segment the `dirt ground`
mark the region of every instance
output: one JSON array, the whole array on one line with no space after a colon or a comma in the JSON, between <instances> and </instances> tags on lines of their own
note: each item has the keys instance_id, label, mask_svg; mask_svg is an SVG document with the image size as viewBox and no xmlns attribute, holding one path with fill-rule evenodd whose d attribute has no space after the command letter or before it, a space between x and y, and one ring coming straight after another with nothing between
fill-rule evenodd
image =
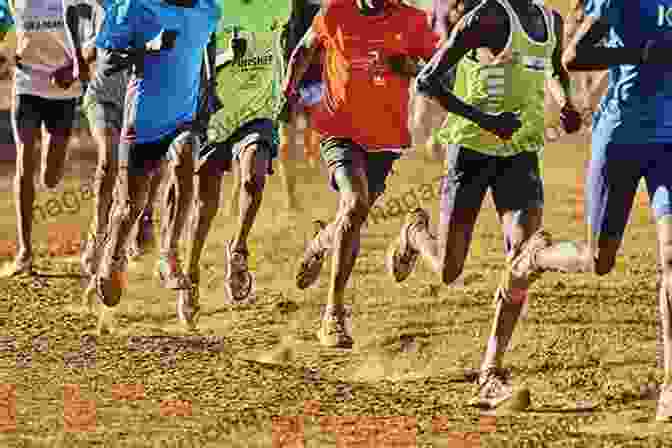
<instances>
[{"instance_id":1,"label":"dirt ground","mask_svg":"<svg viewBox=\"0 0 672 448\"><path fill-rule=\"evenodd\" d=\"M120 333L113 336L94 337L96 319L77 308L82 291L76 263L77 243L91 212L90 189L75 172L57 192L41 192L36 205L54 210L35 225L38 270L44 274L31 280L0 279L0 322L3 327L0 372L0 391L16 416L0 414L0 426L13 431L0 433L0 446L125 447L260 447L301 446L273 441L274 416L302 416L307 447L498 446L562 447L671 446L672 427L654 423L655 399L640 386L662 380L655 366L656 270L655 233L643 194L635 211L615 272L601 279L548 274L533 288L529 315L516 332L508 359L515 382L526 384L532 391L532 411L487 417L464 404L478 389L464 378L464 370L478 366L493 311L492 296L503 259L503 241L490 198L486 199L464 275L456 286L445 287L423 266L401 286L391 282L384 271L383 252L401 225L403 213L418 200L437 216L437 197L426 189L441 173L440 164L417 157L403 160L365 233L362 251L346 300L354 305L354 348L350 353L320 349L314 335L325 298L328 276L325 271L316 287L301 293L293 285L293 268L309 234L311 218L329 219L337 199L326 187L323 173L300 168L303 213L291 216L282 211L279 178L272 176L251 241L251 264L256 280L257 305L235 308L225 305L222 285L224 242L231 234L234 221L225 214L231 179L225 178L223 205L204 255L203 315L199 340L183 340L175 319L175 294L157 288L152 281L153 254L131 267L130 288L117 310ZM546 147L544 157L547 208L544 221L556 239L583 237L582 180L587 152L584 136ZM12 200L5 189L0 216L0 235L11 243L15 239ZM293 340L287 360L273 366L245 361L276 351L288 337ZM592 412L568 412L587 400L597 407ZM335 445L337 430L348 444ZM409 416L414 422L382 417ZM95 419L86 419L95 403ZM144 336L165 336L152 342Z\"/></svg>"},{"instance_id":2,"label":"dirt ground","mask_svg":"<svg viewBox=\"0 0 672 448\"><path fill-rule=\"evenodd\" d=\"M529 314L516 331L507 360L515 384L530 387L532 404L526 412L483 415L465 404L478 390L464 370L477 367L489 332L493 310L492 297L503 261L503 240L490 197L486 198L463 277L447 288L423 265L401 286L390 281L384 269L384 251L401 226L404 212L419 203L431 210L435 226L438 207L435 191L441 165L415 156L402 160L365 232L362 249L346 299L354 307L354 349L348 352L321 349L314 335L326 297L329 265L314 288L301 292L293 286L294 267L312 228L311 219L330 219L337 199L326 187L324 174L301 165L299 191L305 211L294 215L283 212L278 175L270 179L258 221L252 233L250 266L255 275L257 304L237 308L224 304L223 275L224 244L233 231L234 220L226 214L232 177L226 176L221 209L204 253L201 332L190 339L180 331L175 318L175 295L156 286L152 278L155 253L131 266L130 287L116 311L118 334L95 337L96 319L79 308L82 287L77 265L78 243L91 215L92 151L74 144L67 180L55 192L40 191L36 203L40 219L35 223L36 266L41 275L29 280L0 279L0 447L227 447L451 447L672 447L672 426L655 423L655 396L648 385L662 382L661 372L655 368L657 269L656 237L646 195L640 191L615 271L603 278L547 274L532 288ZM585 230L583 211L583 175L589 149L585 134L546 146L543 157L546 198L545 225L557 240L582 238ZM16 236L10 165L1 170L0 262L10 261ZM270 364L248 362L268 354L277 362Z\"/></svg>"}]
</instances>

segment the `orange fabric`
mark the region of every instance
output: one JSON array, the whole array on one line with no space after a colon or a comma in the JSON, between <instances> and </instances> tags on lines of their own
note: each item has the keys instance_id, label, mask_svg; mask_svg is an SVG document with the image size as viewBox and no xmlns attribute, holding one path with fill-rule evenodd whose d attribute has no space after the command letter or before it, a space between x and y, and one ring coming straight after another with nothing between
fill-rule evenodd
<instances>
[{"instance_id":1,"label":"orange fabric","mask_svg":"<svg viewBox=\"0 0 672 448\"><path fill-rule=\"evenodd\" d=\"M427 22L426 13L416 8L404 5L390 6L385 16L369 17L360 14L353 1L333 0L325 10L314 18L313 29L324 50L323 78L326 83L325 95L312 114L312 124L317 131L324 135L349 138L370 151L409 147L411 140L408 124L408 108L410 80L394 74L384 62L387 56L402 54L429 60L437 47L439 36L432 31Z\"/></svg>"}]
</instances>

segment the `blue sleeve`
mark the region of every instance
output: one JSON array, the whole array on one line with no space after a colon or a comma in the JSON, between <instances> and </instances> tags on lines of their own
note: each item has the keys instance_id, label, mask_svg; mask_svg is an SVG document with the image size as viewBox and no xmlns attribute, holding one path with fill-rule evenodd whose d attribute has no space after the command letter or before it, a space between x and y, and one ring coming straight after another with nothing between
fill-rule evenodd
<instances>
[{"instance_id":1,"label":"blue sleeve","mask_svg":"<svg viewBox=\"0 0 672 448\"><path fill-rule=\"evenodd\" d=\"M597 20L606 19L608 20L610 14L613 7L613 0L586 0L584 11L586 16L591 17Z\"/></svg>"},{"instance_id":2,"label":"blue sleeve","mask_svg":"<svg viewBox=\"0 0 672 448\"><path fill-rule=\"evenodd\" d=\"M136 32L138 20L137 15L143 11L139 8L133 6L137 4L137 0L117 0L105 4L105 17L101 28L96 38L95 43L96 47L107 49L124 49L131 46Z\"/></svg>"},{"instance_id":3,"label":"blue sleeve","mask_svg":"<svg viewBox=\"0 0 672 448\"><path fill-rule=\"evenodd\" d=\"M0 0L0 34L6 33L14 24L14 22L10 10L9 6L6 0Z\"/></svg>"}]
</instances>

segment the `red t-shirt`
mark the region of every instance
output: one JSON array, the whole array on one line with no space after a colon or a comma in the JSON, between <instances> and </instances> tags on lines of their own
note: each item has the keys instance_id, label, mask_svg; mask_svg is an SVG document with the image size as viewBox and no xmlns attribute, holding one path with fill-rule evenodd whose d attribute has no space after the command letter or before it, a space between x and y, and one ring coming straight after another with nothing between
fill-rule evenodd
<instances>
[{"instance_id":1,"label":"red t-shirt","mask_svg":"<svg viewBox=\"0 0 672 448\"><path fill-rule=\"evenodd\" d=\"M323 49L323 73L326 89L321 103L317 105L311 118L312 125L321 135L348 138L361 145L368 151L408 148L412 142L408 126L408 109L410 80L393 73L384 61L388 56L402 54L429 60L436 49L440 37L431 30L428 23L426 13L416 8L404 5L390 6L386 14L382 16L364 16L357 9L354 1L331 1L327 8L316 16L313 22L313 30Z\"/></svg>"}]
</instances>

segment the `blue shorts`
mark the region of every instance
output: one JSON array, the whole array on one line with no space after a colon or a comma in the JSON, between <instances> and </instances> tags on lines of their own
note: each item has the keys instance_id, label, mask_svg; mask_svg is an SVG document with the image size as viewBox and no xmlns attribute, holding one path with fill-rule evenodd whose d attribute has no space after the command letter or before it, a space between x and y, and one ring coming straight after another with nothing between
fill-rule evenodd
<instances>
[{"instance_id":1,"label":"blue shorts","mask_svg":"<svg viewBox=\"0 0 672 448\"><path fill-rule=\"evenodd\" d=\"M639 145L614 143L599 135L599 123L592 138L592 154L588 169L587 180L586 206L588 223L593 234L613 238L622 238L629 217L640 180L645 180L652 208L656 220L672 213L672 176L669 171L672 166L672 144L643 144Z\"/></svg>"}]
</instances>

